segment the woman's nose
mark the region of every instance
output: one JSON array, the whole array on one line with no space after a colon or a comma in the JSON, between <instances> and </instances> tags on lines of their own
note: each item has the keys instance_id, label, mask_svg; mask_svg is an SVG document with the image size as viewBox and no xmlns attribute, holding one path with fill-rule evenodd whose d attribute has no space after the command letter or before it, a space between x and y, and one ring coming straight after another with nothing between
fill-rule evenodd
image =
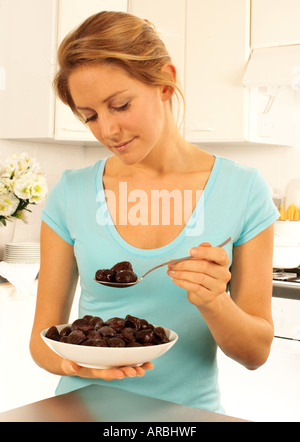
<instances>
[{"instance_id":1,"label":"woman's nose","mask_svg":"<svg viewBox=\"0 0 300 442\"><path fill-rule=\"evenodd\" d=\"M104 115L106 116L102 116L99 120L99 123L101 134L104 139L110 139L119 134L120 130L120 127L115 116L111 115Z\"/></svg>"}]
</instances>

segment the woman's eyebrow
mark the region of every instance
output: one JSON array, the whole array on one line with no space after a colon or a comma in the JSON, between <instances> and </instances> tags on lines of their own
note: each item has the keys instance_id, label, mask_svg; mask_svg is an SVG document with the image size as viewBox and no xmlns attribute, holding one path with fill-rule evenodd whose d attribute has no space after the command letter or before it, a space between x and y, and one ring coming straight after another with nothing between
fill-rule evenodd
<instances>
[{"instance_id":1,"label":"woman's eyebrow","mask_svg":"<svg viewBox=\"0 0 300 442\"><path fill-rule=\"evenodd\" d=\"M122 91L115 92L115 93L106 98L103 102L104 103L108 102L110 100L116 96L122 93L126 92L126 90L122 90ZM77 106L76 109L79 110L92 110L91 108L87 107L83 107Z\"/></svg>"}]
</instances>

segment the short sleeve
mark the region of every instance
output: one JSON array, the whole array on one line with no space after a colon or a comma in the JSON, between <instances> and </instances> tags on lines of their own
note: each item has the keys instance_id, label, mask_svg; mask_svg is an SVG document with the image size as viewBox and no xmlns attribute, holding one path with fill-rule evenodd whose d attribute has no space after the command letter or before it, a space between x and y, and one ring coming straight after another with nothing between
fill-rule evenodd
<instances>
[{"instance_id":1,"label":"short sleeve","mask_svg":"<svg viewBox=\"0 0 300 442\"><path fill-rule=\"evenodd\" d=\"M72 245L74 244L74 240L71 237L70 232L68 226L68 217L69 215L67 207L68 200L67 195L67 172L64 172L62 176L59 181L55 184L49 193L46 203L41 215L41 219L63 239L63 240Z\"/></svg>"},{"instance_id":2,"label":"short sleeve","mask_svg":"<svg viewBox=\"0 0 300 442\"><path fill-rule=\"evenodd\" d=\"M242 230L238 239L235 243L235 245L240 245L250 240L270 226L278 219L280 215L273 202L269 186L260 173L256 170L248 195L245 195L246 199L246 204L244 208L244 222Z\"/></svg>"}]
</instances>

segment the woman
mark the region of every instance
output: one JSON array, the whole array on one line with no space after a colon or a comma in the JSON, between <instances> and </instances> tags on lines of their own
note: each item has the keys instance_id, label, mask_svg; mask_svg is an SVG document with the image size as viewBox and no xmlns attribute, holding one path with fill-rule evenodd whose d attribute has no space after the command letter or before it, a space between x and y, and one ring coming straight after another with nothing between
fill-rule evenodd
<instances>
[{"instance_id":1,"label":"woman","mask_svg":"<svg viewBox=\"0 0 300 442\"><path fill-rule=\"evenodd\" d=\"M112 155L107 159L80 170L66 171L49 196L42 218L41 241L41 264L36 312L31 339L31 351L35 362L48 371L62 376L57 393L63 393L92 383L107 384L126 390L213 411L221 411L217 377L216 351L218 346L229 356L250 369L256 369L267 361L273 336L271 309L272 276L273 224L278 217L265 182L257 171L212 155L184 140L177 127L172 110L174 95L180 95L175 68L164 45L150 23L128 14L111 12L103 12L90 18L64 40L59 51L59 71L55 80L55 86L60 97L87 126ZM138 316L176 331L180 337L175 347L160 359L140 367L127 367L104 370L83 368L56 355L43 344L39 336L40 331L52 325L67 322L79 274L81 283L80 317L89 314L107 319L113 317ZM99 285L92 279L99 268L109 268L119 261L130 261L138 276L160 262L183 256L189 252L195 259L153 272L140 284L125 291ZM233 240L224 248L215 247L229 237ZM226 291L230 280L230 297Z\"/></svg>"}]
</instances>

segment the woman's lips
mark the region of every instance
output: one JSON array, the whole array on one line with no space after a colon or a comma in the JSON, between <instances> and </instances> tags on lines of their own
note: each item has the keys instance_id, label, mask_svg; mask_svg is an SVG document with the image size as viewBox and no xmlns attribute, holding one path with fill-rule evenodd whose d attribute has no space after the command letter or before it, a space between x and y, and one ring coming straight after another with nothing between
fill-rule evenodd
<instances>
[{"instance_id":1,"label":"woman's lips","mask_svg":"<svg viewBox=\"0 0 300 442\"><path fill-rule=\"evenodd\" d=\"M114 149L119 150L123 150L127 148L136 138L135 136L134 138L121 144L112 146Z\"/></svg>"}]
</instances>

